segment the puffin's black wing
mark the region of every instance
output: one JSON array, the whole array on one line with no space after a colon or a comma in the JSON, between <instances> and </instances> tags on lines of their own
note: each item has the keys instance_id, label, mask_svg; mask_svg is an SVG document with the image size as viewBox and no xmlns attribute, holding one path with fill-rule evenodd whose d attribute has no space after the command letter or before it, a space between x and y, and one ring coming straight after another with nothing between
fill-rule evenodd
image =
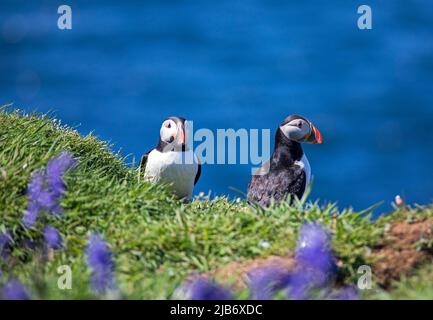
<instances>
[{"instance_id":1,"label":"puffin's black wing","mask_svg":"<svg viewBox=\"0 0 433 320\"><path fill-rule=\"evenodd\" d=\"M201 175L201 164L199 160L198 163L198 169L195 177L194 184L195 185L196 185Z\"/></svg>"},{"instance_id":2,"label":"puffin's black wing","mask_svg":"<svg viewBox=\"0 0 433 320\"><path fill-rule=\"evenodd\" d=\"M265 207L269 205L272 198L276 202L278 202L286 199L289 194L301 198L305 190L306 184L306 175L303 169L297 165L293 165L287 168L272 168L268 173L261 175L253 175L248 188L248 200L249 200Z\"/></svg>"},{"instance_id":3,"label":"puffin's black wing","mask_svg":"<svg viewBox=\"0 0 433 320\"><path fill-rule=\"evenodd\" d=\"M147 161L150 151L148 152L141 157L140 166L140 173L143 174L144 174L146 167Z\"/></svg>"}]
</instances>

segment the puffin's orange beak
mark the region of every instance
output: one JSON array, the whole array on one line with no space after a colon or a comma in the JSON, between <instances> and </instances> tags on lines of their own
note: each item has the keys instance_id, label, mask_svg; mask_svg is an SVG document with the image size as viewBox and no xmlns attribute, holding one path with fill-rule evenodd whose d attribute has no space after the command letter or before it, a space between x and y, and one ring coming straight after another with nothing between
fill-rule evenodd
<instances>
[{"instance_id":1,"label":"puffin's orange beak","mask_svg":"<svg viewBox=\"0 0 433 320\"><path fill-rule=\"evenodd\" d=\"M323 139L321 134L319 130L312 124L311 125L311 132L310 136L306 139L306 142L314 144L321 144L323 143Z\"/></svg>"},{"instance_id":2,"label":"puffin's orange beak","mask_svg":"<svg viewBox=\"0 0 433 320\"><path fill-rule=\"evenodd\" d=\"M180 131L179 144L182 145L185 143L185 130L183 126L182 127Z\"/></svg>"}]
</instances>

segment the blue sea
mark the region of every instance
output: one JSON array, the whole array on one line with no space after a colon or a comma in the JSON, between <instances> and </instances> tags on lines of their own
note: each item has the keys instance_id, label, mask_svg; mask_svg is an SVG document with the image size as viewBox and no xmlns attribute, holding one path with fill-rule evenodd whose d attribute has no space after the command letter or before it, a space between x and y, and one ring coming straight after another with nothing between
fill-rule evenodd
<instances>
[{"instance_id":1,"label":"blue sea","mask_svg":"<svg viewBox=\"0 0 433 320\"><path fill-rule=\"evenodd\" d=\"M380 212L387 212L395 195L400 194L410 203L429 204L433 199L433 7L431 0L312 1L245 0L150 1L37 1L0 0L0 104L10 103L27 111L51 112L64 123L75 127L84 135L92 131L100 138L112 142L132 164L156 144L162 119L171 115L181 115L194 121L194 128L271 129L273 135L279 123L288 115L298 113L310 119L322 132L325 144L304 146L315 177L311 200L320 199L321 203L337 202L339 207L351 206L359 210L381 201ZM251 165L205 165L195 192L238 196L237 189L245 192L250 176ZM57 8L61 3L72 7L72 30L59 30ZM372 10L372 30L358 30L359 4L369 4Z\"/></svg>"}]
</instances>

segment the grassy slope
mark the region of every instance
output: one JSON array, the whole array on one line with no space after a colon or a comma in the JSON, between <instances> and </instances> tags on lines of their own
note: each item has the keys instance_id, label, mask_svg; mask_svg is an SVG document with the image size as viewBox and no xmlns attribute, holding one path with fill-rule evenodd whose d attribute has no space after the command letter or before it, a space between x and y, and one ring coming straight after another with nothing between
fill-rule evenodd
<instances>
[{"instance_id":1,"label":"grassy slope","mask_svg":"<svg viewBox=\"0 0 433 320\"><path fill-rule=\"evenodd\" d=\"M123 159L109 150L109 146L92 136L80 137L78 133L48 118L31 115L24 116L18 112L8 113L1 111L0 116L0 229L12 230L16 242L13 254L13 268L9 270L0 264L6 274L18 277L30 287L34 295L40 298L85 298L92 297L86 286L88 275L83 250L89 233L95 231L103 234L113 250L117 267L117 278L123 293L130 298L168 298L182 279L194 272L205 272L225 265L231 261L241 261L271 255L285 255L293 248L300 225L305 221L318 221L334 232L333 243L336 254L343 263L339 272L342 281L349 283L357 279L356 270L359 265L371 262L371 248L381 243L386 223L409 216L433 216L432 210L424 209L406 211L402 210L373 223L350 210L339 212L333 206L321 207L317 204L299 203L291 207L286 203L265 211L249 207L244 202L236 203L221 199L211 201L204 199L185 205L175 200L161 187L150 185L138 179L137 171L126 166ZM66 249L55 253L53 259L43 266L38 264L33 252L22 247L19 240L25 238L40 239L41 226L29 231L22 228L21 221L26 204L26 187L32 172L44 166L50 158L64 150L68 150L80 159L79 166L66 177L68 191L62 202L65 213L63 219L50 220L61 232L66 241ZM433 286L422 279L431 278L432 270L421 270L417 275L397 283L391 294L373 289L365 297L381 298L422 297L433 293ZM70 265L73 270L73 290L57 290L57 267L62 264ZM271 245L265 248L260 244L265 240ZM422 287L421 294L416 290L417 286Z\"/></svg>"}]
</instances>

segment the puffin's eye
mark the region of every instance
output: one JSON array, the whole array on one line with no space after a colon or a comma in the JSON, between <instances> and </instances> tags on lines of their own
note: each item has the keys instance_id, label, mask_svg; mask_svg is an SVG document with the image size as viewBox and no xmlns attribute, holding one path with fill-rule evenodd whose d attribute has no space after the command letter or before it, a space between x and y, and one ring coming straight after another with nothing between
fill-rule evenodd
<instances>
[{"instance_id":1,"label":"puffin's eye","mask_svg":"<svg viewBox=\"0 0 433 320\"><path fill-rule=\"evenodd\" d=\"M302 128L302 124L303 126L302 121L301 121L298 123L298 127L301 128Z\"/></svg>"},{"instance_id":2,"label":"puffin's eye","mask_svg":"<svg viewBox=\"0 0 433 320\"><path fill-rule=\"evenodd\" d=\"M169 121L166 125L166 127L170 129L171 128L171 124Z\"/></svg>"}]
</instances>

